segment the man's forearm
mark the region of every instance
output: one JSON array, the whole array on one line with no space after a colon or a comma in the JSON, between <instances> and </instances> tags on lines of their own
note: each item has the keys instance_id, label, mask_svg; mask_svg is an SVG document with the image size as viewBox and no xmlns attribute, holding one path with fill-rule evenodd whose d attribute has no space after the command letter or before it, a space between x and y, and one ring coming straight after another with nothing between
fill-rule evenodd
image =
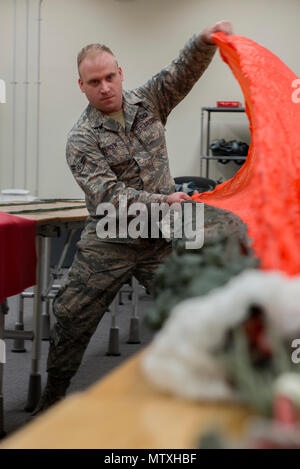
<instances>
[{"instance_id":1,"label":"man's forearm","mask_svg":"<svg viewBox=\"0 0 300 469\"><path fill-rule=\"evenodd\" d=\"M171 111L188 93L204 72L210 63L216 50L215 46L204 43L201 38L201 34L195 34L186 44L176 59L172 61L170 65L161 70L158 74L153 77L143 86L137 89L136 93L141 95L146 98L151 103L158 113L162 122L165 124L167 117Z\"/></svg>"}]
</instances>

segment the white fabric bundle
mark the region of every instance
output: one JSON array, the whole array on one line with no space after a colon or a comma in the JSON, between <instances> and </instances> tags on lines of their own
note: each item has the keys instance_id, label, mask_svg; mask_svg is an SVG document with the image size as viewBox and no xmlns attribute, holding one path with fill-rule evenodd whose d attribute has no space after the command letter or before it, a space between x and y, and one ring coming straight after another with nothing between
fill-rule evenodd
<instances>
[{"instance_id":1,"label":"white fabric bundle","mask_svg":"<svg viewBox=\"0 0 300 469\"><path fill-rule=\"evenodd\" d=\"M212 399L230 400L238 397L227 382L224 367L214 352L218 346L222 345L228 330L238 324L246 318L249 306L253 304L257 304L262 306L275 332L284 338L295 338L300 335L300 276L289 277L279 272L265 272L257 270L248 270L230 280L225 286L212 290L208 295L187 300L177 305L162 329L158 332L143 359L142 368L151 381L161 389L186 398L207 400Z\"/></svg>"}]
</instances>

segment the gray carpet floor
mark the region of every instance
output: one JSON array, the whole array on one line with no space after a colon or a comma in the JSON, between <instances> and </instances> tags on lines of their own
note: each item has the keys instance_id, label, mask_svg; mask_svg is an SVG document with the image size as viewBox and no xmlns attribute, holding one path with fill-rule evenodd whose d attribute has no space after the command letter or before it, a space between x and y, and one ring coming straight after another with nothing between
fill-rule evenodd
<instances>
[{"instance_id":1,"label":"gray carpet floor","mask_svg":"<svg viewBox=\"0 0 300 469\"><path fill-rule=\"evenodd\" d=\"M110 313L105 314L89 344L79 370L72 380L68 395L72 393L86 389L143 347L152 340L153 333L145 323L144 318L153 302L150 296L146 294L143 288L139 286L139 311L141 344L127 344L131 312L132 308L130 299L127 294L122 295L124 304L119 306L117 318L117 324L119 328L120 344L120 356L106 356L108 346L110 322ZM6 340L6 363L4 369L4 384L3 388L4 402L4 427L7 437L31 421L30 413L23 411L27 401L27 395L31 363L32 341L25 341L26 353L12 353L13 340ZM10 310L5 320L5 329L13 329L17 314L17 297L11 297L9 301ZM42 389L45 385L46 379L46 364L48 352L48 341L42 341L41 365ZM24 318L25 330L32 330L32 315L33 299L25 299L25 309Z\"/></svg>"}]
</instances>

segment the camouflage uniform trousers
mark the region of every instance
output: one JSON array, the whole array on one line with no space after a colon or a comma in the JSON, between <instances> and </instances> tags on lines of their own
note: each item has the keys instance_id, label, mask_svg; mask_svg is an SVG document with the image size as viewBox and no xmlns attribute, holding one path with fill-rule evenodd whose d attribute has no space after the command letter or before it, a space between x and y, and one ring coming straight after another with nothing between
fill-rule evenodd
<instances>
[{"instance_id":1,"label":"camouflage uniform trousers","mask_svg":"<svg viewBox=\"0 0 300 469\"><path fill-rule=\"evenodd\" d=\"M69 381L78 369L87 346L101 319L121 287L134 276L151 293L153 274L165 257L171 253L171 244L162 239L151 240L147 239L139 239L133 244L107 243L95 237L88 239L81 239L77 245L77 253L69 273L67 280L58 293L53 303L53 310L57 321L52 330L51 335L47 369L49 377L64 381Z\"/></svg>"}]
</instances>

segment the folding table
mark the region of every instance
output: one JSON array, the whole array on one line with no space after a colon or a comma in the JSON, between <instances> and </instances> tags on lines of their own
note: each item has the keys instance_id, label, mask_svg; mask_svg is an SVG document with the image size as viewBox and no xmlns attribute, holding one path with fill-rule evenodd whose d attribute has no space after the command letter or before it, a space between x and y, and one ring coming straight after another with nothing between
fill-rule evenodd
<instances>
[{"instance_id":1,"label":"folding table","mask_svg":"<svg viewBox=\"0 0 300 469\"><path fill-rule=\"evenodd\" d=\"M51 408L30 424L5 440L0 445L0 449L110 449L147 449L198 448L200 436L216 427L223 430L226 436L238 437L242 432L251 414L249 408L236 403L188 400L157 389L145 377L141 370L141 364L145 351L135 355L84 392L72 394ZM111 455L111 451L106 454Z\"/></svg>"},{"instance_id":2,"label":"folding table","mask_svg":"<svg viewBox=\"0 0 300 469\"><path fill-rule=\"evenodd\" d=\"M59 236L63 228L69 232L73 232L84 225L88 212L85 206L85 202L81 200L67 200L54 201L50 200L28 202L0 203L0 211L16 215L28 219L36 221L36 251L37 255L36 284L34 291L33 326L33 331L24 331L20 330L10 331L4 330L4 314L3 307L0 308L0 338L11 339L33 339L32 356L32 363L29 383L27 404L25 408L28 412L34 410L39 400L41 392L41 376L39 370L41 339L41 322L44 297L43 297L49 275L50 265L50 244L51 238ZM0 400L0 434L3 433L3 399ZM0 397L2 397L2 370L3 364L0 364Z\"/></svg>"},{"instance_id":3,"label":"folding table","mask_svg":"<svg viewBox=\"0 0 300 469\"><path fill-rule=\"evenodd\" d=\"M62 230L67 230L68 234L61 256L55 269L55 273L60 269L72 237L76 230L83 227L88 216L84 200L66 200L54 201L41 201L4 204L0 202L0 211L12 214L36 221L36 250L37 254L36 285L33 293L25 292L21 295L34 298L33 319L33 331L23 331L23 318L21 317L16 325L16 330L4 330L4 312L0 306L0 338L15 339L15 351L24 351L23 340L33 340L32 355L32 361L27 400L25 410L33 411L38 403L41 393L41 375L39 371L41 341L49 332L49 312L43 312L43 305L47 304L47 300L56 296L51 292L52 282L50 275L50 257L51 239L60 235ZM137 280L132 278L132 314L131 318L128 343L140 343L139 334L139 324L137 315L138 305ZM116 323L116 315L118 302L116 297L111 308L112 325L110 331L108 350L108 355L119 355L118 330ZM3 411L2 386L2 366L0 362L0 436L3 431Z\"/></svg>"}]
</instances>

